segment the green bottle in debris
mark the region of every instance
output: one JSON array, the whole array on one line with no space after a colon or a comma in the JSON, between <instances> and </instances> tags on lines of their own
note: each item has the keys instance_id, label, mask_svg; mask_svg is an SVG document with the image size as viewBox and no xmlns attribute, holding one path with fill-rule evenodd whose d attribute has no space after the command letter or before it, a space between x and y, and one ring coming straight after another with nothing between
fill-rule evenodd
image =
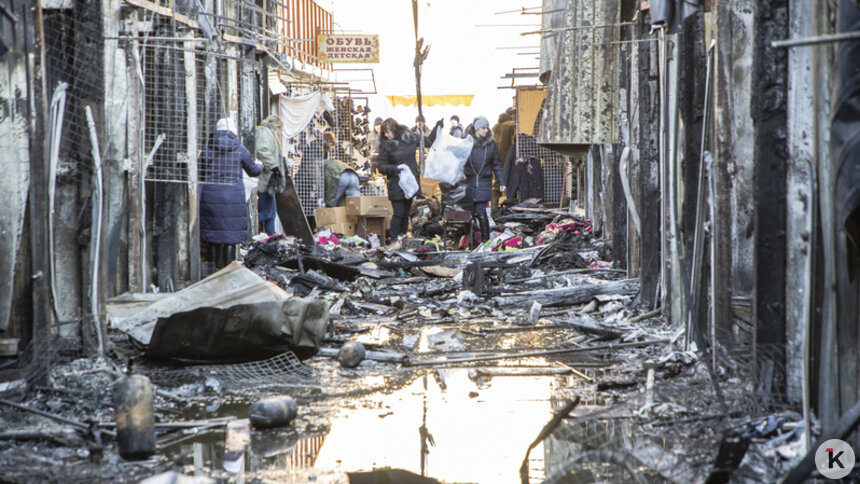
<instances>
[{"instance_id":1,"label":"green bottle in debris","mask_svg":"<svg viewBox=\"0 0 860 484\"><path fill-rule=\"evenodd\" d=\"M117 437L120 455L127 460L138 460L147 458L155 452L155 441L152 387L148 378L141 375L129 375L121 378L115 383L113 392Z\"/></svg>"},{"instance_id":2,"label":"green bottle in debris","mask_svg":"<svg viewBox=\"0 0 860 484\"><path fill-rule=\"evenodd\" d=\"M297 416L297 407L294 399L289 396L284 395L282 396L272 397L260 400L251 405L249 409L249 418L253 426L258 429L263 429L288 425Z\"/></svg>"}]
</instances>

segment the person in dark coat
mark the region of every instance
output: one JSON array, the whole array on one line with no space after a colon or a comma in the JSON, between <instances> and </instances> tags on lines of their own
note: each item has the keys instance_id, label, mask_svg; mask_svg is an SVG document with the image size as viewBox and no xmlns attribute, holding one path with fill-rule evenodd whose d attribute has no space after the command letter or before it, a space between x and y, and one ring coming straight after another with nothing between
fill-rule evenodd
<instances>
[{"instance_id":1,"label":"person in dark coat","mask_svg":"<svg viewBox=\"0 0 860 484\"><path fill-rule=\"evenodd\" d=\"M263 171L263 165L255 163L247 148L242 146L236 134L236 129L232 119L226 118L217 121L216 130L201 153L199 163L205 177L205 183L201 183L199 191L200 236L202 241L208 244L209 260L215 263L216 270L220 269L235 259L235 245L245 241L248 237L248 217L245 199L245 189L241 172L242 168L250 176L257 176Z\"/></svg>"},{"instance_id":2,"label":"person in dark coat","mask_svg":"<svg viewBox=\"0 0 860 484\"><path fill-rule=\"evenodd\" d=\"M450 123L451 127L449 133L453 137L461 139L465 137L464 127L460 123L460 118L456 115L452 115L450 119Z\"/></svg>"},{"instance_id":3,"label":"person in dark coat","mask_svg":"<svg viewBox=\"0 0 860 484\"><path fill-rule=\"evenodd\" d=\"M504 175L497 145L490 133L489 123L486 118L479 116L472 123L475 140L472 150L464 167L464 175L466 180L467 192L466 198L472 200L472 210L480 225L482 241L489 240L489 219L487 213L487 203L491 200L493 189L493 175L498 180L501 192L504 193L506 189Z\"/></svg>"},{"instance_id":4,"label":"person in dark coat","mask_svg":"<svg viewBox=\"0 0 860 484\"><path fill-rule=\"evenodd\" d=\"M416 160L416 154L420 140L419 135L415 134L392 118L387 118L382 125L382 137L380 142L378 171L387 177L388 197L392 204L393 214L390 224L390 238L394 241L400 234L405 234L408 228L408 218L412 203L414 197L421 195L420 186L417 193L410 198L406 197L399 184L400 165L406 165L414 175L416 182L421 181ZM435 139L435 128L425 140L425 146L430 146Z\"/></svg>"},{"instance_id":5,"label":"person in dark coat","mask_svg":"<svg viewBox=\"0 0 860 484\"><path fill-rule=\"evenodd\" d=\"M503 168L504 168L507 157L515 135L516 125L515 121L516 111L514 108L508 108L504 113L500 114L497 124L493 126L492 131L493 138L497 144ZM492 206L494 210L498 205L498 201L501 195L499 180L494 180L493 187Z\"/></svg>"}]
</instances>

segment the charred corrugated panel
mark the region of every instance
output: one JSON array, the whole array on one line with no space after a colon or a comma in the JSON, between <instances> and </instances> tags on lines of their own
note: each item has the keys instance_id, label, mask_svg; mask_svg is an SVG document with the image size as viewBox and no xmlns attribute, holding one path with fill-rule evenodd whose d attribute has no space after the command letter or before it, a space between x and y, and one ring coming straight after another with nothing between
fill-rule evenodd
<instances>
[{"instance_id":1,"label":"charred corrugated panel","mask_svg":"<svg viewBox=\"0 0 860 484\"><path fill-rule=\"evenodd\" d=\"M557 32L551 30L563 27L565 9L570 0L543 0L541 27L545 32L541 33L539 74L539 78L542 83L546 84L549 80L555 58L555 52L558 36Z\"/></svg>"},{"instance_id":2,"label":"charred corrugated panel","mask_svg":"<svg viewBox=\"0 0 860 484\"><path fill-rule=\"evenodd\" d=\"M790 401L797 403L802 401L803 361L803 343L813 316L811 305L812 298L811 291L812 250L815 190L812 171L815 163L815 137L810 135L816 130L815 81L813 70L809 67L814 64L813 48L800 48L789 51L788 114L789 158L787 179L787 218L786 237L787 241L786 278L786 316L788 395ZM809 37L813 35L813 23L808 20L815 17L812 2L791 2L790 38Z\"/></svg>"},{"instance_id":3,"label":"charred corrugated panel","mask_svg":"<svg viewBox=\"0 0 860 484\"><path fill-rule=\"evenodd\" d=\"M753 10L752 0L735 0L716 4L716 32L715 71L713 95L714 117L714 166L709 174L714 197L710 212L711 228L711 319L717 326L717 335L732 337L732 298L748 298L752 294L753 244L753 182L753 129L749 112L751 89Z\"/></svg>"},{"instance_id":4,"label":"charred corrugated panel","mask_svg":"<svg viewBox=\"0 0 860 484\"><path fill-rule=\"evenodd\" d=\"M570 0L564 14L564 29L558 32L552 72L548 83L546 107L543 114L539 143L564 152L581 153L591 144L612 144L618 139L619 65L619 44L619 28L609 26L619 24L620 0Z\"/></svg>"},{"instance_id":5,"label":"charred corrugated panel","mask_svg":"<svg viewBox=\"0 0 860 484\"><path fill-rule=\"evenodd\" d=\"M787 106L788 62L786 50L770 48L771 41L788 38L788 2L759 1L756 5L755 18L754 63L752 110L755 129L755 261L754 318L756 322L756 345L757 395L763 403L782 402L786 393L785 352L786 337L785 333L786 191L786 161L788 157L787 126Z\"/></svg>"}]
</instances>

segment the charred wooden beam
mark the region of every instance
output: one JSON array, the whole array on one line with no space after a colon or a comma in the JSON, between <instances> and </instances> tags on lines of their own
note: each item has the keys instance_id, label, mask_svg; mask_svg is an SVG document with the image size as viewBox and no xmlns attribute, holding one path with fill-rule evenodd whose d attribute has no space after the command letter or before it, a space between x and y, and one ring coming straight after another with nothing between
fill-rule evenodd
<instances>
[{"instance_id":1,"label":"charred wooden beam","mask_svg":"<svg viewBox=\"0 0 860 484\"><path fill-rule=\"evenodd\" d=\"M608 282L608 283L542 290L520 292L513 294L506 294L492 298L500 306L536 301L545 306L564 304L570 305L583 303L588 301L595 296L603 294L616 294L631 295L639 291L639 279L627 279L627 280Z\"/></svg>"},{"instance_id":2,"label":"charred wooden beam","mask_svg":"<svg viewBox=\"0 0 860 484\"><path fill-rule=\"evenodd\" d=\"M786 392L785 332L786 318L786 197L787 177L786 162L788 158L787 121L788 53L784 50L772 50L769 42L788 37L788 2L757 1L755 10L754 67L752 97L752 107L755 130L755 183L754 198L755 218L754 319L756 323L756 338L755 355L758 398L765 403L782 401Z\"/></svg>"}]
</instances>

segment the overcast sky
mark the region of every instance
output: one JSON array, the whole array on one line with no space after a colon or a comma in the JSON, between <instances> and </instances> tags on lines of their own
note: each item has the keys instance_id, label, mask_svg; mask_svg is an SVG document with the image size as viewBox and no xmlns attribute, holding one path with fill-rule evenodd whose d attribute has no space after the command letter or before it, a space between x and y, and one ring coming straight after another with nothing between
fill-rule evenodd
<instances>
[{"instance_id":1,"label":"overcast sky","mask_svg":"<svg viewBox=\"0 0 860 484\"><path fill-rule=\"evenodd\" d=\"M540 15L522 15L518 13L495 13L539 6L542 2L534 0L419 0L419 34L432 46L422 72L422 94L475 94L472 107L452 106L424 108L427 123L457 113L465 126L474 116L483 115L493 124L503 110L512 105L513 89L497 89L503 85L510 85L510 80L500 79L514 68L538 67L537 55L539 39L537 35L521 36L520 33L539 29ZM380 62L376 64L337 64L336 68L373 67L378 95L370 98L371 116L394 117L403 124L412 125L417 114L416 108L392 107L384 95L415 95L415 79L412 64L415 47L411 0L319 0L320 5L332 12L336 33L378 34L380 38ZM536 84L537 78L519 80L518 84ZM530 45L530 49L498 49L498 48ZM480 25L503 25L518 25L503 27L476 27Z\"/></svg>"}]
</instances>

